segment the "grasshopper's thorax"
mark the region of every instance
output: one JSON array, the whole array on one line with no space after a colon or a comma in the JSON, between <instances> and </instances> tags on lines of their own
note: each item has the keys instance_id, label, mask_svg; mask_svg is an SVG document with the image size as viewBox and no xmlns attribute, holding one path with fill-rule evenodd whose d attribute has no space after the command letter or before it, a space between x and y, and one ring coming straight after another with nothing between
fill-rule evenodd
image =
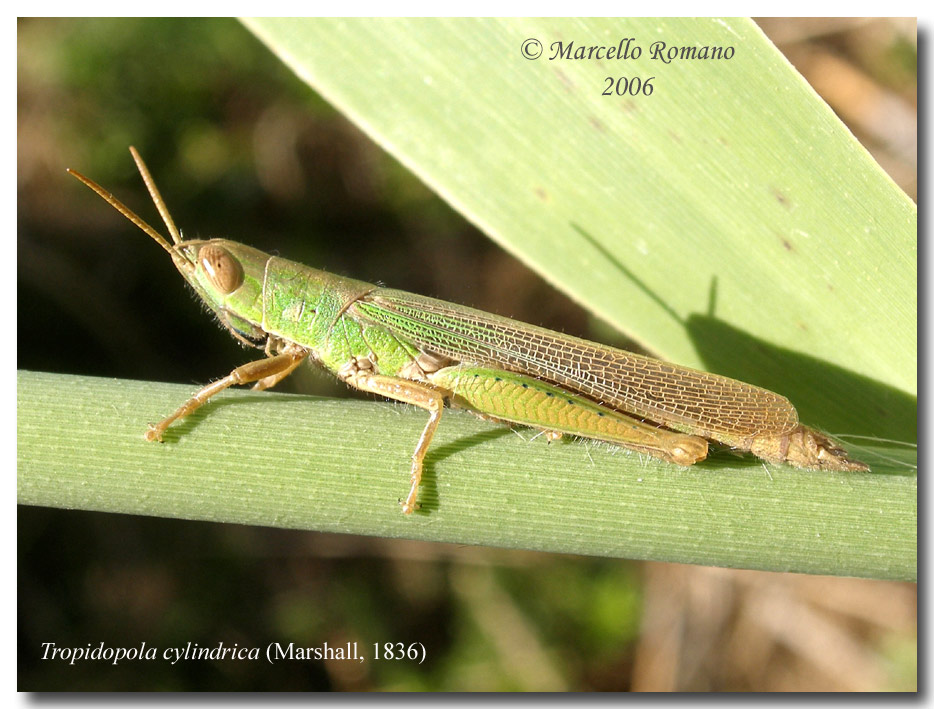
<instances>
[{"instance_id":1,"label":"grasshopper's thorax","mask_svg":"<svg viewBox=\"0 0 934 709\"><path fill-rule=\"evenodd\" d=\"M266 334L262 327L263 315L263 290L266 266L270 258L268 254L240 243L222 239L212 239L201 241L184 241L176 247L178 256L173 258L176 267L223 324L236 334L255 343L265 338Z\"/></svg>"}]
</instances>

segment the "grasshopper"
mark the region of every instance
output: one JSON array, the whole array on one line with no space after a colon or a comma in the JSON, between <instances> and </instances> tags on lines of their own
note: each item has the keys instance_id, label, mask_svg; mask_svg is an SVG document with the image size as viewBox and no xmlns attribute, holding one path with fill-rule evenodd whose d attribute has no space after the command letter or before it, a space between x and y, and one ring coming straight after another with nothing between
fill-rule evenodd
<instances>
[{"instance_id":1,"label":"grasshopper","mask_svg":"<svg viewBox=\"0 0 934 709\"><path fill-rule=\"evenodd\" d=\"M183 240L143 160L132 146L131 154L172 239L172 243L95 182L73 170L68 170L166 250L180 273L236 339L265 352L265 358L239 366L224 377L202 388L163 421L149 425L145 439L159 442L171 423L194 412L214 395L231 386L251 383L257 391L273 387L306 360L314 360L349 386L424 409L430 414L411 459L409 492L400 504L405 515L415 511L424 460L446 404L470 410L486 419L541 429L551 441L565 434L605 441L685 467L706 458L709 440L754 454L765 461L818 470L859 471L869 470L828 437L799 423L796 408L783 396L743 382L624 351L466 307L327 273L226 239Z\"/></svg>"}]
</instances>

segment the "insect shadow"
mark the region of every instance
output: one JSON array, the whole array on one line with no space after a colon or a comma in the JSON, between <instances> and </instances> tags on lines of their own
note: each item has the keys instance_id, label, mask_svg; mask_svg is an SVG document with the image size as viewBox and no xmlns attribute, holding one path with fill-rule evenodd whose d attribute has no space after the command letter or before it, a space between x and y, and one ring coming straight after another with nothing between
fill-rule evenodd
<instances>
[{"instance_id":1,"label":"insect shadow","mask_svg":"<svg viewBox=\"0 0 934 709\"><path fill-rule=\"evenodd\" d=\"M818 358L771 344L717 318L715 314L718 284L716 276L712 278L708 294L707 313L692 313L683 319L671 306L584 229L572 222L571 227L585 239L627 279L659 306L674 320L684 327L707 371L750 383L786 396L795 406L803 423L820 425L821 429L833 435L849 435L914 443L917 438L918 399L903 391Z\"/></svg>"},{"instance_id":2,"label":"insect shadow","mask_svg":"<svg viewBox=\"0 0 934 709\"><path fill-rule=\"evenodd\" d=\"M513 434L513 429L504 427L497 427L460 437L441 445L434 445L426 455L420 488L419 507L415 510L415 514L429 514L440 508L440 496L436 469L436 465L455 454ZM167 429L163 435L163 443L176 444L197 428L204 420L208 420L219 410L228 406L260 406L267 393L262 394L241 390L235 390L211 399L196 410ZM286 394L294 401L328 401L330 397L294 394ZM400 468L400 476L405 472Z\"/></svg>"},{"instance_id":3,"label":"insect shadow","mask_svg":"<svg viewBox=\"0 0 934 709\"><path fill-rule=\"evenodd\" d=\"M266 393L255 392L244 389L232 389L210 399L194 411L175 422L163 432L161 442L175 444L182 440L198 427L204 420L208 420L219 410L228 406L261 407ZM319 396L288 393L278 393L277 396L287 396L292 401L323 401L329 398Z\"/></svg>"},{"instance_id":4,"label":"insect shadow","mask_svg":"<svg viewBox=\"0 0 934 709\"><path fill-rule=\"evenodd\" d=\"M475 433L467 436L463 436L441 445L434 445L427 454L424 462L423 475L420 486L419 505L415 510L415 514L429 514L440 508L440 501L436 465L447 458L460 452L509 435L513 433L511 429L500 426Z\"/></svg>"}]
</instances>

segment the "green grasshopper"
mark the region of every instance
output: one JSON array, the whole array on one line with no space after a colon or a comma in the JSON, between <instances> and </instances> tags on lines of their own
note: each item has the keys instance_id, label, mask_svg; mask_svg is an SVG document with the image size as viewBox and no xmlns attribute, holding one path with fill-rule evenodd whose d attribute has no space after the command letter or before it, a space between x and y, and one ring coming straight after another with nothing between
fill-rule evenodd
<instances>
[{"instance_id":1,"label":"green grasshopper","mask_svg":"<svg viewBox=\"0 0 934 709\"><path fill-rule=\"evenodd\" d=\"M168 252L178 270L235 338L266 353L266 358L236 367L229 375L202 388L168 417L149 427L144 438L159 441L171 423L195 411L214 395L232 385L253 383L257 391L273 387L307 359L314 360L351 387L425 409L430 416L411 458L410 488L401 506L405 515L414 512L425 458L446 402L494 421L525 425L545 431L550 441L567 434L613 443L685 467L707 457L709 439L772 462L812 469L848 471L869 470L828 437L799 423L796 410L786 398L756 386L561 334L474 309L330 274L226 239L183 240L144 162L133 147L129 148L151 196L173 240L173 244L95 182L72 170L67 171L93 190Z\"/></svg>"}]
</instances>

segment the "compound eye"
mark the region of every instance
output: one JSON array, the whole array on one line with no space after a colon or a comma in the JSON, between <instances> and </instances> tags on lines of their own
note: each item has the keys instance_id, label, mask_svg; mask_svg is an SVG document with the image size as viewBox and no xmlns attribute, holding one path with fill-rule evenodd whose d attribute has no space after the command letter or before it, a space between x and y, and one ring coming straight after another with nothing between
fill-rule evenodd
<instances>
[{"instance_id":1,"label":"compound eye","mask_svg":"<svg viewBox=\"0 0 934 709\"><path fill-rule=\"evenodd\" d=\"M198 257L199 263L211 284L222 294L230 294L242 284L244 277L242 266L229 252L220 246L212 245L206 245L199 250Z\"/></svg>"}]
</instances>

